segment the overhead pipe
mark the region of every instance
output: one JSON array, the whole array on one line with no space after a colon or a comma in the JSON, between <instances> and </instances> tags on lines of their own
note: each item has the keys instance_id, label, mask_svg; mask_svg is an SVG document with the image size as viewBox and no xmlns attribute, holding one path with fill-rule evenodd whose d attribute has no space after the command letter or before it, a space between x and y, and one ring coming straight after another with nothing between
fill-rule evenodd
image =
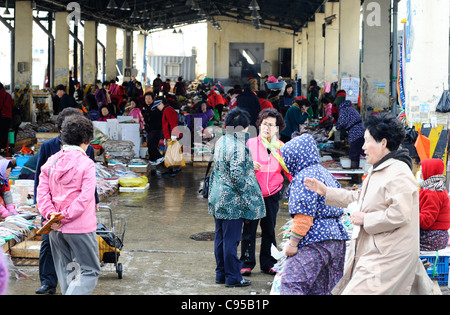
<instances>
[{"instance_id":1,"label":"overhead pipe","mask_svg":"<svg viewBox=\"0 0 450 315\"><path fill-rule=\"evenodd\" d=\"M10 68L11 74L10 91L11 95L14 95L15 79L15 29L8 23L6 19L0 16L0 22L1 22L7 27L10 32L11 50L11 58L10 56L11 64Z\"/></svg>"},{"instance_id":2,"label":"overhead pipe","mask_svg":"<svg viewBox=\"0 0 450 315\"><path fill-rule=\"evenodd\" d=\"M49 68L49 84L50 88L54 88L54 49L55 39L51 32L47 29L44 26L37 17L33 16L33 20L44 32L49 38L51 42L51 47L49 50L50 59Z\"/></svg>"}]
</instances>

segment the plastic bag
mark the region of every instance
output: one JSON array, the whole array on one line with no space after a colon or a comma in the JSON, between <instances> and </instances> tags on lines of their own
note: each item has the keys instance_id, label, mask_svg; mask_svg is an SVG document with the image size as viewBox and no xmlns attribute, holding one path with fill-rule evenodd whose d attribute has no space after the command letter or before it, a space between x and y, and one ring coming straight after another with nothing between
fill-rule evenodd
<instances>
[{"instance_id":1,"label":"plastic bag","mask_svg":"<svg viewBox=\"0 0 450 315\"><path fill-rule=\"evenodd\" d=\"M431 142L430 139L422 135L419 130L419 134L416 141L415 146L418 154L421 161L430 158L430 146Z\"/></svg>"},{"instance_id":2,"label":"plastic bag","mask_svg":"<svg viewBox=\"0 0 450 315\"><path fill-rule=\"evenodd\" d=\"M186 165L184 160L183 157L182 150L181 146L177 140L173 141L168 139L167 143L167 147L166 152L164 158L165 165L167 168L172 167L183 167Z\"/></svg>"},{"instance_id":3,"label":"plastic bag","mask_svg":"<svg viewBox=\"0 0 450 315\"><path fill-rule=\"evenodd\" d=\"M119 180L119 185L123 187L145 187L148 183L148 179L146 176L144 176L140 177L124 178Z\"/></svg>"},{"instance_id":4,"label":"plastic bag","mask_svg":"<svg viewBox=\"0 0 450 315\"><path fill-rule=\"evenodd\" d=\"M445 90L447 91L444 91L440 100L437 106L436 111L442 113L446 113L450 112L450 90Z\"/></svg>"}]
</instances>

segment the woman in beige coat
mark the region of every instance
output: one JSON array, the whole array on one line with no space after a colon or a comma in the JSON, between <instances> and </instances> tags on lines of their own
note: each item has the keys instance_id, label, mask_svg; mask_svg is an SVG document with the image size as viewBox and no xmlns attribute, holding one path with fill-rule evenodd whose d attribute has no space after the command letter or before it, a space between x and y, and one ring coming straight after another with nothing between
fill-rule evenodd
<instances>
[{"instance_id":1,"label":"woman in beige coat","mask_svg":"<svg viewBox=\"0 0 450 315\"><path fill-rule=\"evenodd\" d=\"M354 230L344 270L343 277L333 290L333 294L372 295L383 295L429 294L434 287L419 258L419 191L412 172L412 162L407 150L397 150L405 137L403 125L389 113L381 113L369 117L365 122L365 140L364 149L368 163L374 165L359 192L326 187L323 183L313 179L305 179L304 183L307 188L325 196L327 205L346 208L351 202L357 202L357 210L352 216Z\"/></svg>"}]
</instances>

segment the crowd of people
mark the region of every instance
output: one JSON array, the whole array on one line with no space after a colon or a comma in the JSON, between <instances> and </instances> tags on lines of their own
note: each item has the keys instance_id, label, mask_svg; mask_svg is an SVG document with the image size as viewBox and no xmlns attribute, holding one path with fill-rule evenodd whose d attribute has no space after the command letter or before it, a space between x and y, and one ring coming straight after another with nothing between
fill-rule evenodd
<instances>
[{"instance_id":1,"label":"crowd of people","mask_svg":"<svg viewBox=\"0 0 450 315\"><path fill-rule=\"evenodd\" d=\"M249 276L256 264L255 251L255 237L257 226L261 226L262 239L259 259L261 271L273 275L275 260L270 253L270 247L276 244L274 233L279 200L283 197L283 179L289 179L286 195L290 214L293 219L289 240L284 250L287 260L281 272L280 293L288 295L371 294L432 294L434 285L420 259L420 251L435 251L446 248L449 240L450 218L449 197L445 185L443 160L429 159L421 162L423 182L419 186L413 175L413 163L408 150L400 148L405 136L405 126L390 113L375 113L363 122L360 114L346 98L345 91L337 91L335 100L329 95L323 95L319 102L316 83L312 82L308 97L295 97L290 105L284 100L276 107L260 110L267 94L253 91L249 86L239 95L225 118L225 125L233 127L215 144L214 165L211 175L208 204L209 212L215 219L216 283L223 283L229 287L249 286L252 282L242 276ZM349 154L354 168L359 168L359 161L362 154L373 167L359 190L344 189L329 171L320 165L317 144L311 135L298 132L298 126L314 118L320 118L320 123L329 123L329 128L348 132ZM342 220L344 209L354 202L358 210L352 214L353 234L349 236ZM258 136L248 139L248 128L253 125L258 129ZM241 239L241 257L239 259L237 251ZM263 98L258 106L255 100L258 95Z\"/></svg>"},{"instance_id":2,"label":"crowd of people","mask_svg":"<svg viewBox=\"0 0 450 315\"><path fill-rule=\"evenodd\" d=\"M195 110L206 117L202 124L203 132L215 119L220 121L224 112L224 134L215 144L213 155L213 169L209 178L208 213L214 217L215 225L214 251L216 263L215 282L230 287L251 286L251 281L243 277L251 275L256 265L256 230L261 227L261 247L259 253L259 264L262 272L274 276L278 271L274 267L277 262L271 254L271 246L277 246L275 229L280 200L286 197L292 222L284 253L287 258L281 273L280 293L288 295L371 294L429 294L434 287L419 258L419 250L434 251L444 248L448 245L450 224L450 206L442 160L431 159L421 161L421 175L419 184L412 172L413 163L407 150L402 150L401 145L405 137L405 129L402 123L390 113L374 113L363 122L354 105L345 100L345 90L320 96L316 83L312 80L307 97L294 97L294 86L286 85L284 91L256 90L250 81L242 88L237 85L225 93L223 86L220 82L208 88L201 83L195 90ZM130 115L137 119L146 135L150 163L156 166L165 160L158 147L161 139L171 142L184 136L178 128L177 96L186 97L187 91L181 76L170 94L159 76L155 79L152 92L145 92L136 80L120 86L113 82L106 82L92 94L85 96L83 105L73 101L64 86L55 88L60 108L57 125L60 136L43 143L38 156L35 185L35 201L45 221L57 216L62 218L52 225L50 235L44 235L40 251L39 269L41 286L35 293L55 293L58 282L63 294L90 294L95 287L100 273L95 213L99 203L96 187L93 148L89 144L93 136L93 120L112 119L118 115ZM359 190L344 190L333 175L319 163L317 144L311 135L299 133L299 126L315 119L329 129L348 131L349 152L354 168L362 154L373 167ZM3 202L0 206L1 216L6 217L15 213L10 199L8 179L12 166L8 163L0 163L0 192ZM356 203L357 210L352 214L353 234L349 235L341 219L345 210L352 203ZM75 258L81 269L81 276L76 283L68 281L67 266ZM178 168L169 168L167 176L177 176L182 170ZM257 130L256 136L248 133L250 126ZM238 247L241 242L241 253L238 257Z\"/></svg>"}]
</instances>

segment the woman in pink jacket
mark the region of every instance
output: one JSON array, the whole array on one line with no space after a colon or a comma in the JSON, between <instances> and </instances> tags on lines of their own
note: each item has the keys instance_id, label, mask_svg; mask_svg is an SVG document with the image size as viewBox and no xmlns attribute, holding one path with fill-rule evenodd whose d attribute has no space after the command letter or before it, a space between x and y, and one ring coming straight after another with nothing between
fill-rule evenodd
<instances>
[{"instance_id":1,"label":"woman in pink jacket","mask_svg":"<svg viewBox=\"0 0 450 315\"><path fill-rule=\"evenodd\" d=\"M71 116L66 118L62 126L61 138L64 144L62 150L48 159L41 169L39 185L37 191L37 202L39 211L46 220L58 214L65 216L60 222L53 224L50 234L50 243L56 271L62 294L72 295L79 294L90 294L96 286L100 270L99 254L96 233L97 228L95 195L96 183L96 175L95 164L86 154L86 150L93 136L93 126L91 121L85 117Z\"/></svg>"},{"instance_id":2,"label":"woman in pink jacket","mask_svg":"<svg viewBox=\"0 0 450 315\"><path fill-rule=\"evenodd\" d=\"M260 253L260 266L263 273L274 275L276 272L273 267L276 261L271 255L271 248L272 244L276 246L275 228L277 215L279 208L279 202L283 197L283 184L284 180L283 173L291 180L292 179L284 163L280 150L283 144L277 137L278 133L285 128L285 123L280 113L274 109L267 109L260 112L256 125L260 132L259 136L248 140L247 145L250 149L252 155L256 177L260 186L266 207L266 217L260 220L260 224L262 232L261 248ZM256 232L259 220L250 221L246 220L243 227L241 251L241 259L242 265L241 274L246 276L250 275L252 270L256 264L255 252L256 236Z\"/></svg>"}]
</instances>

